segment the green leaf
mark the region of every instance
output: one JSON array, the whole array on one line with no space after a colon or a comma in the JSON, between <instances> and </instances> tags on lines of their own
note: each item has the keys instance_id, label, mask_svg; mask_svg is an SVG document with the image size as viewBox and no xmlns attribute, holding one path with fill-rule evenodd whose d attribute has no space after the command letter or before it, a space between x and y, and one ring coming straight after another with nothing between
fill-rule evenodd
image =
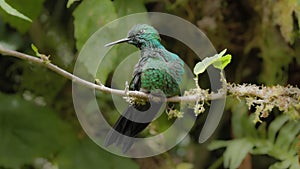
<instances>
[{"instance_id":1,"label":"green leaf","mask_svg":"<svg viewBox=\"0 0 300 169\"><path fill-rule=\"evenodd\" d=\"M97 79L99 77L102 82L106 82L108 74L111 72L114 72L113 76L112 83L113 88L124 88L125 82L130 80L132 75L130 74L133 72L134 66L138 61L139 57L140 57L138 53L133 54L135 55L129 55L138 49L136 49L136 48L127 44L122 44L117 46L110 50L99 65L99 68L96 74ZM124 48L123 53L122 52L122 48L123 50ZM127 58L126 59L127 56L131 56Z\"/></svg>"},{"instance_id":2,"label":"green leaf","mask_svg":"<svg viewBox=\"0 0 300 169\"><path fill-rule=\"evenodd\" d=\"M254 146L248 139L239 139L231 141L224 153L224 167L227 168L234 169L238 168L243 160L246 156L251 150Z\"/></svg>"},{"instance_id":3,"label":"green leaf","mask_svg":"<svg viewBox=\"0 0 300 169\"><path fill-rule=\"evenodd\" d=\"M20 18L26 20L30 22L32 22L32 20L18 11L12 7L7 3L6 4L5 0L0 0L0 7L9 14Z\"/></svg>"},{"instance_id":4,"label":"green leaf","mask_svg":"<svg viewBox=\"0 0 300 169\"><path fill-rule=\"evenodd\" d=\"M295 51L291 49L289 44L282 40L282 36L278 32L278 28L274 26L274 23L269 20L262 25L264 26L259 26L259 29L255 28L252 29L257 30L256 34L252 41L248 43L245 49L246 53L251 56L250 51L258 49L261 51L259 55L262 59L262 63L260 66L262 70L260 71L259 76L259 82L265 85L275 85L281 84L283 85L287 83L288 77L288 71L289 65L293 62L293 58L295 58ZM293 28L293 25L289 25L289 27ZM299 47L295 47L295 49L299 50Z\"/></svg>"},{"instance_id":5,"label":"green leaf","mask_svg":"<svg viewBox=\"0 0 300 169\"><path fill-rule=\"evenodd\" d=\"M125 44L121 44L114 47L110 51L107 55L110 57L105 57L99 66L102 69L98 69L96 76L100 78L104 82L106 79L108 74L114 71L114 77L116 74L117 83L111 83L117 88L124 88L125 81L129 81L131 78L131 74L133 70L134 66L137 62L139 58L139 54L137 52L132 58L128 59L127 57L134 53L138 49L131 45ZM120 17L136 13L147 12L143 1L121 0L114 0L113 3L117 16ZM142 15L134 16L134 19L126 19L126 22L120 20L117 27L121 27L122 31L115 29L116 31L112 30L110 36L114 39L122 38L127 35L127 33L133 25L142 23L146 23L151 24L147 15ZM120 64L120 61L124 60L126 57L126 64ZM124 29L125 33L121 35L120 34Z\"/></svg>"},{"instance_id":6,"label":"green leaf","mask_svg":"<svg viewBox=\"0 0 300 169\"><path fill-rule=\"evenodd\" d=\"M288 123L283 126L278 134L275 144L275 146L280 147L281 150L288 151L293 142L299 133L300 132L300 128L299 121L289 121Z\"/></svg>"},{"instance_id":7,"label":"green leaf","mask_svg":"<svg viewBox=\"0 0 300 169\"><path fill-rule=\"evenodd\" d=\"M0 34L1 36L0 41L0 45L4 47L5 48L12 50L17 50L21 47L23 43L21 35L17 32L11 32L7 30L4 29L5 25L0 22Z\"/></svg>"},{"instance_id":8,"label":"green leaf","mask_svg":"<svg viewBox=\"0 0 300 169\"><path fill-rule=\"evenodd\" d=\"M89 0L87 1L83 1L76 9L73 14L75 19L74 22L75 30L76 46L78 50L80 50L89 37L96 31L103 26L117 18L117 17L113 3L109 0Z\"/></svg>"},{"instance_id":9,"label":"green leaf","mask_svg":"<svg viewBox=\"0 0 300 169\"><path fill-rule=\"evenodd\" d=\"M218 54L219 56L220 57L221 57L226 53L227 49L225 49Z\"/></svg>"},{"instance_id":10,"label":"green leaf","mask_svg":"<svg viewBox=\"0 0 300 169\"><path fill-rule=\"evenodd\" d=\"M56 103L58 94L60 93L65 86L64 85L69 80L61 76L54 72L50 71L46 68L45 67L36 65L32 66L32 65L25 62L21 62L21 63L13 65L11 68L12 71L15 72L18 70L22 70L22 82L20 86L19 91L30 91L33 95L38 96L43 96L43 99L48 103ZM47 64L47 60L43 60L46 62Z\"/></svg>"},{"instance_id":11,"label":"green leaf","mask_svg":"<svg viewBox=\"0 0 300 169\"><path fill-rule=\"evenodd\" d=\"M213 64L214 67L222 70L228 65L231 61L232 56L229 54L226 55L220 58L215 62Z\"/></svg>"},{"instance_id":12,"label":"green leaf","mask_svg":"<svg viewBox=\"0 0 300 169\"><path fill-rule=\"evenodd\" d=\"M99 46L103 47L104 44L125 37L130 28L134 25L138 23L148 23L147 15L139 15L133 19L120 20L112 26L108 27L103 27L103 26L119 17L133 13L144 12L146 11L143 1L118 0L114 1L106 0L101 1L93 0L88 1L83 1L75 11L73 14L75 18L75 36L77 41L76 43L77 49L81 51L80 55L84 58L89 58L84 60L84 63L88 63L87 69L96 67L92 64L100 64L96 66L98 67L99 68L96 74L96 78L100 79L101 83L106 83L106 80L109 74L113 72L123 59L137 50L135 47L127 44L122 44L112 47L106 55L101 62L97 63L93 60L89 64L89 59L91 59L93 55L97 54L102 51L100 51ZM129 80L127 77L126 80L129 81L131 72L128 71L128 65L125 71L128 72ZM102 33L96 32L100 27L104 28L101 29ZM121 88L124 88L124 83L120 82L118 84L122 85ZM122 76L121 80L125 79L126 76ZM131 63L135 62L136 64L136 60L132 60ZM95 32L94 36L90 36L94 33ZM81 47L85 44L84 48ZM89 40L86 44L86 42L89 38ZM88 69L87 72L91 72ZM105 48L105 50L109 48Z\"/></svg>"},{"instance_id":13,"label":"green leaf","mask_svg":"<svg viewBox=\"0 0 300 169\"><path fill-rule=\"evenodd\" d=\"M287 161L281 161L283 162L278 162L270 166L269 169L289 169L290 163Z\"/></svg>"},{"instance_id":14,"label":"green leaf","mask_svg":"<svg viewBox=\"0 0 300 169\"><path fill-rule=\"evenodd\" d=\"M42 9L43 9L43 4L44 0L26 0L26 2L21 0L6 0L7 3L14 7L14 8L33 20L37 18L40 14ZM12 15L9 14L3 10L0 9L0 14L2 19L13 27L17 29L19 32L24 33L30 28L32 23L20 18L21 17L16 17Z\"/></svg>"},{"instance_id":15,"label":"green leaf","mask_svg":"<svg viewBox=\"0 0 300 169\"><path fill-rule=\"evenodd\" d=\"M116 156L102 149L90 140L86 138L78 140L75 133L70 126L60 119L57 113L46 107L42 107L38 106L33 103L24 100L20 97L16 95L5 95L0 93L0 122L0 165L10 168L20 168L25 164L31 164L38 158L53 159L58 168L69 169L80 169L84 168L95 169L99 168L116 169L120 168L129 169L137 169L138 167L131 159L122 157Z\"/></svg>"},{"instance_id":16,"label":"green leaf","mask_svg":"<svg viewBox=\"0 0 300 169\"><path fill-rule=\"evenodd\" d=\"M294 28L293 25L294 25L294 21L295 19L298 20L300 19L300 11L299 13L300 7L299 0L290 0L288 1L278 1L274 2L273 8L272 10L274 19L272 21L279 26L281 33L285 40L285 41L290 43L292 45L297 37L296 35L298 34ZM297 26L299 26L300 25L299 21Z\"/></svg>"},{"instance_id":17,"label":"green leaf","mask_svg":"<svg viewBox=\"0 0 300 169\"><path fill-rule=\"evenodd\" d=\"M298 157L296 155L295 157L284 161L275 163L268 168L271 169L299 169L300 167L300 165L298 161Z\"/></svg>"},{"instance_id":18,"label":"green leaf","mask_svg":"<svg viewBox=\"0 0 300 169\"><path fill-rule=\"evenodd\" d=\"M198 62L195 66L193 71L195 75L201 74L202 73L214 62L218 59L218 55L213 55L215 56L206 58L200 62Z\"/></svg>"},{"instance_id":19,"label":"green leaf","mask_svg":"<svg viewBox=\"0 0 300 169\"><path fill-rule=\"evenodd\" d=\"M235 137L239 138L248 137L257 137L257 129L255 128L255 124L253 123L252 118L251 116L247 115L248 110L249 111L247 106L245 102L245 100L239 100L231 98L230 98L226 101L231 104L232 118L231 117L232 125L232 131L235 136Z\"/></svg>"},{"instance_id":20,"label":"green leaf","mask_svg":"<svg viewBox=\"0 0 300 169\"><path fill-rule=\"evenodd\" d=\"M296 138L300 133L300 125L299 121L291 120L289 122L289 116L285 115L279 115L267 128L263 123L259 128L255 128L255 124L253 122L251 125L252 118L251 114L247 119L244 118L248 116L245 111L246 110L242 104L244 103L237 103L237 101L232 101L230 98L229 102L233 113L232 122L234 135L242 139L238 139L227 141L213 141L209 146L209 150L220 149L218 148L226 147L224 154L224 167L234 168L238 167L240 163L243 158L237 156L239 153L242 157L248 152L254 155L267 155L272 157L280 161L273 164L269 167L274 169L281 168L299 168L299 164L297 160L297 147L299 139Z\"/></svg>"},{"instance_id":21,"label":"green leaf","mask_svg":"<svg viewBox=\"0 0 300 169\"><path fill-rule=\"evenodd\" d=\"M59 118L58 113L46 107L38 106L32 102L26 101L17 95L7 95L0 93L0 104L1 102L0 111L0 158L0 164L9 168L19 168L23 165L32 163L35 158L42 157L49 157L55 154L71 142L70 137L74 133L68 125Z\"/></svg>"},{"instance_id":22,"label":"green leaf","mask_svg":"<svg viewBox=\"0 0 300 169\"><path fill-rule=\"evenodd\" d=\"M278 117L269 125L268 134L269 139L273 142L275 142L276 137L277 133L288 120L289 118L290 117L284 115L279 117Z\"/></svg>"},{"instance_id":23,"label":"green leaf","mask_svg":"<svg viewBox=\"0 0 300 169\"><path fill-rule=\"evenodd\" d=\"M33 44L31 44L31 47L33 51L34 51L36 56L40 56L41 55L38 51L38 48Z\"/></svg>"},{"instance_id":24,"label":"green leaf","mask_svg":"<svg viewBox=\"0 0 300 169\"><path fill-rule=\"evenodd\" d=\"M195 75L197 75L204 72L209 66L213 64L215 68L224 69L227 64L230 63L231 59L231 55L226 55L224 59L222 58L224 54L225 54L227 49L222 50L224 51L219 52L221 53L215 55L211 57L208 57L204 59L200 62L198 62L195 66L193 71ZM214 64L215 63L217 64Z\"/></svg>"},{"instance_id":25,"label":"green leaf","mask_svg":"<svg viewBox=\"0 0 300 169\"><path fill-rule=\"evenodd\" d=\"M67 8L69 8L74 2L79 1L81 0L68 0L67 4Z\"/></svg>"},{"instance_id":26,"label":"green leaf","mask_svg":"<svg viewBox=\"0 0 300 169\"><path fill-rule=\"evenodd\" d=\"M116 9L117 9L116 11L119 17L123 16L136 13L147 12L143 1L124 0L117 0L113 1L114 4Z\"/></svg>"},{"instance_id":27,"label":"green leaf","mask_svg":"<svg viewBox=\"0 0 300 169\"><path fill-rule=\"evenodd\" d=\"M230 143L230 141L215 140L214 140L208 145L208 149L210 150L214 150L222 148L228 146Z\"/></svg>"},{"instance_id":28,"label":"green leaf","mask_svg":"<svg viewBox=\"0 0 300 169\"><path fill-rule=\"evenodd\" d=\"M118 156L116 156L104 150L98 146L88 138L84 138L83 140L79 140L70 145L60 153L58 155L56 159L55 160L58 164L59 168L68 169L85 169L83 168L92 169L97 169L101 168L106 169L136 169L138 168L137 164L132 161L131 159Z\"/></svg>"},{"instance_id":29,"label":"green leaf","mask_svg":"<svg viewBox=\"0 0 300 169\"><path fill-rule=\"evenodd\" d=\"M176 169L193 169L194 167L195 166L191 163L179 163L176 167Z\"/></svg>"},{"instance_id":30,"label":"green leaf","mask_svg":"<svg viewBox=\"0 0 300 169\"><path fill-rule=\"evenodd\" d=\"M290 160L292 161L291 164L290 169L299 169L300 167L299 158L300 157L296 156L292 159Z\"/></svg>"}]
</instances>

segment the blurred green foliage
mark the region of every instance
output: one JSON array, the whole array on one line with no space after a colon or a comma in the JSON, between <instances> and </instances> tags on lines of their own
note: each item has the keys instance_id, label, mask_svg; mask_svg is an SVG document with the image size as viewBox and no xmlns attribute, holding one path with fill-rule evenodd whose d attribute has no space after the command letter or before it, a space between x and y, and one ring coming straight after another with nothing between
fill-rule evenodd
<instances>
[{"instance_id":1,"label":"blurred green foliage","mask_svg":"<svg viewBox=\"0 0 300 169\"><path fill-rule=\"evenodd\" d=\"M108 1L89 0L91 1L85 1L78 7L76 9L73 14L74 16L74 24L75 30L76 46L78 50L80 50L86 41L92 34L93 33L106 24L111 21L117 18L117 17L113 3L114 2Z\"/></svg>"},{"instance_id":2,"label":"blurred green foliage","mask_svg":"<svg viewBox=\"0 0 300 169\"><path fill-rule=\"evenodd\" d=\"M44 168L36 164L40 158L52 164L52 168L58 167L63 169L84 168L94 169L99 168L174 168L228 168L246 168L252 165L255 168L293 168L297 163L296 148L299 132L299 123L281 115L277 109L273 110L272 115L267 118L260 124L252 124L252 117L243 102L228 100L224 117L213 137L209 148L215 151L208 150L207 144L199 145L196 141L205 119L205 113L198 118L194 128L187 140L163 155L150 158L135 160L118 157L111 154L100 148L88 138L78 123L72 103L72 91L70 82L45 68L38 66L26 61L0 55L0 168ZM300 4L298 0L286 0L276 1L264 0L260 1L250 0L241 1L221 0L178 0L170 1L146 0L142 1L136 0L33 0L22 1L18 0L5 0L5 2L25 16L29 17L33 22L9 14L0 7L0 45L4 47L35 55L30 46L33 42L42 54L51 55L51 62L71 72L78 53L90 36L102 26L119 17L138 12L153 11L170 13L181 17L193 23L206 33L218 51L225 48L233 55L231 64L226 67L227 78L229 82L242 83L255 83L269 85L279 84L283 85L290 84L300 86L300 21ZM101 71L97 72L97 77L108 86L112 85L112 74L116 65L120 64L124 56L137 49L125 45L114 48L111 52L112 58L106 61ZM192 68L200 60L191 51L179 42L163 37L163 41L167 48L176 53ZM110 121L115 121L119 114L111 114L116 109L111 103L111 97L97 93L98 100L102 103L104 114ZM201 86L209 86L207 75L199 76ZM160 131L160 124L156 123L151 126L149 131ZM120 77L123 82L128 76ZM216 141L218 138L227 141ZM113 34L108 36L120 35Z\"/></svg>"},{"instance_id":3,"label":"blurred green foliage","mask_svg":"<svg viewBox=\"0 0 300 169\"><path fill-rule=\"evenodd\" d=\"M38 153L40 157L49 157L63 148L70 142L72 137L75 133L71 130L70 126L63 122L59 117L57 113L47 107L43 107L28 101L26 101L21 97L17 95L11 95L1 94L0 97L2 105L0 109L1 114L0 118L1 124L1 131L0 152L1 156L0 161L1 165L6 167L17 168L25 164L31 163Z\"/></svg>"},{"instance_id":4,"label":"blurred green foliage","mask_svg":"<svg viewBox=\"0 0 300 169\"><path fill-rule=\"evenodd\" d=\"M0 7L6 12L11 15L21 18L30 22L32 21L32 20L18 11L14 8L12 7L7 3L3 0L4 1L0 1Z\"/></svg>"},{"instance_id":5,"label":"blurred green foliage","mask_svg":"<svg viewBox=\"0 0 300 169\"><path fill-rule=\"evenodd\" d=\"M9 168L19 168L27 164L31 164L39 157L47 158L61 168L70 168L74 169L89 168L99 168L99 166L106 168L121 168L130 169L137 168L137 165L125 158L117 157L101 149L87 137L79 139L75 131L70 124L60 118L58 113L50 108L38 105L38 101L27 101L18 95L13 95L1 94L0 96L1 104L6 106L1 106L0 109L1 116L0 117L1 124L0 125L1 132L0 149L0 162L1 166Z\"/></svg>"},{"instance_id":6,"label":"blurred green foliage","mask_svg":"<svg viewBox=\"0 0 300 169\"><path fill-rule=\"evenodd\" d=\"M36 19L41 13L43 6L44 0L28 0L27 3L22 3L21 1L15 0L4 0L9 4L15 9L31 19L32 20ZM24 33L30 28L31 24L31 22L27 22L29 21L19 17L16 17L5 12L4 13L3 8L1 11L0 9L0 13L4 21L8 23L19 31L19 32Z\"/></svg>"},{"instance_id":7,"label":"blurred green foliage","mask_svg":"<svg viewBox=\"0 0 300 169\"><path fill-rule=\"evenodd\" d=\"M224 167L232 169L237 168L241 165L241 163L248 153L256 155L268 155L280 161L275 163L270 166L271 169L284 168L296 169L299 168L299 165L296 146L300 140L294 139L299 135L300 129L300 123L297 121L289 121L289 117L285 115L281 115L271 122L268 127L264 123L257 128L253 122L254 114L250 115L250 119L247 114L248 109L244 101L240 102L231 98L228 100L228 104L232 104L231 108L233 113L232 122L235 124L233 129L233 133L237 139L226 141L213 141L209 146L209 150L214 150L219 148L226 147L224 154ZM258 166L254 168L260 168Z\"/></svg>"}]
</instances>

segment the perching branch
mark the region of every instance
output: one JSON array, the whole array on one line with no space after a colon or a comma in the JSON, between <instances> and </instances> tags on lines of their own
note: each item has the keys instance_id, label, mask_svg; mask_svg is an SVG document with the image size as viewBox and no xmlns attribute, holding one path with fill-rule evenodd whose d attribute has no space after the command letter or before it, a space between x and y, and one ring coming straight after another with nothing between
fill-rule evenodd
<instances>
[{"instance_id":1,"label":"perching branch","mask_svg":"<svg viewBox=\"0 0 300 169\"><path fill-rule=\"evenodd\" d=\"M149 99L149 97L154 97L150 95L142 92L136 91L128 91L116 89L113 89L105 86L101 84L96 84L85 80L78 77L51 63L46 61L44 57L37 57L12 50L8 49L5 48L0 45L0 54L15 57L35 63L44 66L62 76L80 85L107 93L115 94L117 95L129 97L134 97L144 99ZM166 101L171 102L194 102L198 100L212 100L219 99L224 97L225 96L220 93L213 93L204 97L199 94L192 95L186 96L177 96L169 98L166 98Z\"/></svg>"},{"instance_id":2,"label":"perching branch","mask_svg":"<svg viewBox=\"0 0 300 169\"><path fill-rule=\"evenodd\" d=\"M290 86L284 87L279 85L270 87L247 84L240 85L227 83L225 79L222 80L223 88L217 93L210 93L206 90L200 88L192 89L186 91L184 96L177 96L168 98L164 101L171 102L191 102L196 103L195 110L196 115L204 111L203 103L206 101L221 99L227 96L233 96L237 98L245 98L247 104L249 108L253 105L256 109L255 113L256 117L255 122L259 122L261 117L267 117L274 107L276 107L280 110L288 114L295 119L300 119L300 89L296 87ZM66 78L71 80L76 83L83 86L100 91L105 93L109 93L127 97L131 97L143 99L148 99L154 96L141 92L137 91L130 91L124 90L114 89L107 87L102 84L97 84L87 81L76 76L53 64L49 61L47 56L41 54L37 57L4 48L0 44L0 54L15 57L35 63L46 67Z\"/></svg>"}]
</instances>

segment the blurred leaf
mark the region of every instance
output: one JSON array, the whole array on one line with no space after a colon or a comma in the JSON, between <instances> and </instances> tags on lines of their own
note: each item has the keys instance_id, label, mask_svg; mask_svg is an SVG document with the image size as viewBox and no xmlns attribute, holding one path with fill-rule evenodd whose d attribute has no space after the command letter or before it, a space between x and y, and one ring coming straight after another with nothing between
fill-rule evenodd
<instances>
[{"instance_id":1,"label":"blurred leaf","mask_svg":"<svg viewBox=\"0 0 300 169\"><path fill-rule=\"evenodd\" d=\"M32 20L15 9L5 2L5 0L0 0L0 7L9 14L20 18L26 20L30 22L32 22Z\"/></svg>"},{"instance_id":2,"label":"blurred leaf","mask_svg":"<svg viewBox=\"0 0 300 169\"><path fill-rule=\"evenodd\" d=\"M57 113L45 107L41 107L24 100L18 96L14 95L5 95L0 93L0 158L0 164L6 167L17 168L25 164L31 164L38 158L43 157L46 159L55 157L54 160L57 166L64 169L80 169L84 168L95 169L100 167L110 169L137 169L138 167L131 159L122 157L115 156L104 150L99 147L89 139L77 140L75 133L65 122L61 121L57 115Z\"/></svg>"},{"instance_id":3,"label":"blurred leaf","mask_svg":"<svg viewBox=\"0 0 300 169\"><path fill-rule=\"evenodd\" d=\"M248 152L254 155L268 155L280 161L273 164L270 168L276 169L283 168L299 168L299 166L296 146L299 141L297 137L300 133L300 123L297 121L288 121L288 116L284 115L281 115L274 120L270 125L268 129L264 128L268 134L268 138L263 135L259 135L259 130L256 131L257 133L255 137L245 134L249 136L239 139L236 139L228 141L213 141L208 147L213 150L219 148L226 147L224 154L224 167L237 168L240 164L240 163ZM245 133L249 132L247 128L242 129Z\"/></svg>"},{"instance_id":4,"label":"blurred leaf","mask_svg":"<svg viewBox=\"0 0 300 169\"><path fill-rule=\"evenodd\" d=\"M67 125L58 117L56 112L46 107L41 107L24 100L19 95L7 95L0 93L0 143L0 164L7 167L18 168L22 165L31 163L36 157L50 157L59 151L67 144L71 141L70 137L73 132L69 126Z\"/></svg>"},{"instance_id":5,"label":"blurred leaf","mask_svg":"<svg viewBox=\"0 0 300 169\"><path fill-rule=\"evenodd\" d=\"M148 23L147 15L139 15L132 19L119 20L119 22L113 24L108 27L101 27L117 18L130 14L140 12L145 12L146 10L143 1L131 1L127 0L123 1L112 1L108 0L100 1L93 0L89 1L83 1L77 8L73 14L75 18L75 36L77 41L76 44L78 50L82 50L80 54L87 58L84 62L88 64L87 69L96 67L94 64L98 64L97 67L99 68L96 74L96 78L98 78L101 82L105 84L108 77L113 72L123 59L138 49L128 44L117 45L111 48L104 58L98 63L93 60L91 62L89 61L93 55L97 56L98 53L105 52L109 48L101 49L100 50L99 46L103 47L105 43L108 43L115 40L125 37L130 28L134 25L138 23ZM102 34L95 34L98 38L91 36L94 32L101 28ZM83 49L82 47L90 37L90 41ZM124 83L117 83L120 84L124 87ZM130 76L132 72L129 72L128 75Z\"/></svg>"},{"instance_id":6,"label":"blurred leaf","mask_svg":"<svg viewBox=\"0 0 300 169\"><path fill-rule=\"evenodd\" d=\"M278 162L270 166L269 169L299 169L300 167L298 160L298 159L299 158L295 157L291 159L291 161L286 160L281 162Z\"/></svg>"},{"instance_id":7,"label":"blurred leaf","mask_svg":"<svg viewBox=\"0 0 300 169\"><path fill-rule=\"evenodd\" d=\"M115 10L113 3L109 0L101 0L103 1L95 0L90 0L86 1L83 1L76 9L73 14L75 19L74 21L75 31L76 45L78 50L80 50L89 37L96 31L103 26L117 18Z\"/></svg>"},{"instance_id":8,"label":"blurred leaf","mask_svg":"<svg viewBox=\"0 0 300 169\"><path fill-rule=\"evenodd\" d=\"M136 13L143 12L147 12L143 1L124 0L114 0L113 3L115 5L116 11L118 15L119 16L123 16Z\"/></svg>"},{"instance_id":9,"label":"blurred leaf","mask_svg":"<svg viewBox=\"0 0 300 169\"><path fill-rule=\"evenodd\" d=\"M191 163L179 163L176 167L176 169L193 169L194 167L195 166Z\"/></svg>"},{"instance_id":10,"label":"blurred leaf","mask_svg":"<svg viewBox=\"0 0 300 169\"><path fill-rule=\"evenodd\" d=\"M262 49L261 47L262 52L261 56L263 59L263 69L259 77L262 82L267 85L280 84L286 84L286 83L288 76L287 74L288 66L291 62L293 58L293 53L290 48L282 39L278 33L275 28L267 28L264 30L266 35L264 37L262 43Z\"/></svg>"},{"instance_id":11,"label":"blurred leaf","mask_svg":"<svg viewBox=\"0 0 300 169\"><path fill-rule=\"evenodd\" d=\"M287 43L293 44L297 36L295 36L300 34L299 30L294 29L294 20L299 20L300 18L300 4L299 0L290 0L286 1L278 1L274 2L273 13L274 22L279 25L281 33ZM297 26L299 27L300 25L299 21Z\"/></svg>"},{"instance_id":12,"label":"blurred leaf","mask_svg":"<svg viewBox=\"0 0 300 169\"><path fill-rule=\"evenodd\" d=\"M252 116L247 115L248 109L247 104L246 106L245 100L239 100L231 98L227 100L227 102L231 102L232 120L232 127L233 133L236 138L251 137L257 137L258 134L254 124L252 120Z\"/></svg>"},{"instance_id":13,"label":"blurred leaf","mask_svg":"<svg viewBox=\"0 0 300 169\"><path fill-rule=\"evenodd\" d=\"M51 169L59 169L57 165L58 164L53 164L50 160L43 158L36 158L33 163L33 168L36 169L46 169L44 168Z\"/></svg>"},{"instance_id":14,"label":"blurred leaf","mask_svg":"<svg viewBox=\"0 0 300 169\"><path fill-rule=\"evenodd\" d=\"M79 1L81 0L68 0L67 4L67 8L69 8L74 2Z\"/></svg>"},{"instance_id":15,"label":"blurred leaf","mask_svg":"<svg viewBox=\"0 0 300 169\"><path fill-rule=\"evenodd\" d=\"M138 51L137 48L131 45L125 45L123 44L113 48L109 56L104 58L102 65L102 69L97 72L97 77L103 77L103 71L108 73L118 69L124 69L120 71L123 73L120 77L116 72L113 74L118 76L118 83L112 82L114 86L118 88L123 88L126 81L130 81L132 72L135 64L136 64L139 58L138 54L134 54L133 58L129 59L125 57L127 57L136 51ZM147 12L143 1L121 0L114 0L113 3L116 13L120 17L132 14L144 12ZM133 19L126 19L126 22L122 21L118 24L119 27L124 28L128 28L125 35L121 35L124 37L132 26L139 23L148 23L148 19L146 15L142 16L137 16ZM124 66L120 68L120 61L124 59L126 58L126 62L125 67ZM112 32L112 35L117 35L117 32ZM119 36L115 36L118 38L123 38Z\"/></svg>"},{"instance_id":16,"label":"blurred leaf","mask_svg":"<svg viewBox=\"0 0 300 169\"><path fill-rule=\"evenodd\" d=\"M270 166L269 169L289 169L290 164L286 161L281 161L283 162L278 162Z\"/></svg>"},{"instance_id":17,"label":"blurred leaf","mask_svg":"<svg viewBox=\"0 0 300 169\"><path fill-rule=\"evenodd\" d=\"M101 168L106 169L136 169L138 168L137 164L132 161L131 159L118 156L116 156L102 149L89 139L87 138L82 139L84 140L79 140L70 145L63 151L57 156L56 161L58 164L59 168L68 169L81 169L85 168L90 169L97 169Z\"/></svg>"},{"instance_id":18,"label":"blurred leaf","mask_svg":"<svg viewBox=\"0 0 300 169\"><path fill-rule=\"evenodd\" d=\"M246 156L252 149L254 147L253 143L248 140L249 139L235 139L237 140L233 140L228 144L226 149L224 153L224 167L227 168L234 169L238 168L243 160Z\"/></svg>"},{"instance_id":19,"label":"blurred leaf","mask_svg":"<svg viewBox=\"0 0 300 169\"><path fill-rule=\"evenodd\" d=\"M268 134L269 139L273 142L275 142L276 137L277 133L288 120L290 118L287 116L281 116L277 118L269 125Z\"/></svg>"},{"instance_id":20,"label":"blurred leaf","mask_svg":"<svg viewBox=\"0 0 300 169\"><path fill-rule=\"evenodd\" d=\"M16 64L12 65L11 70L17 71L18 70L22 70L21 83L21 87L20 85L19 91L29 91L35 96L41 96L45 99L46 103L52 103L58 101L56 100L55 100L57 96L64 86L68 79L65 78L57 74L42 66L36 65L32 65L21 61Z\"/></svg>"},{"instance_id":21,"label":"blurred leaf","mask_svg":"<svg viewBox=\"0 0 300 169\"><path fill-rule=\"evenodd\" d=\"M227 168L233 169L238 168L243 160L246 156L252 149L254 146L254 145L249 139L245 138L241 139L237 139L229 141L213 141L213 142L209 144L209 149L212 150L218 149L221 148L226 147L226 149L223 155L224 157L224 167Z\"/></svg>"},{"instance_id":22,"label":"blurred leaf","mask_svg":"<svg viewBox=\"0 0 300 169\"><path fill-rule=\"evenodd\" d=\"M300 132L300 128L299 121L290 121L281 128L276 140L275 145L275 146L280 147L281 150L284 151L289 151L290 146L294 143L293 142L299 133Z\"/></svg>"},{"instance_id":23,"label":"blurred leaf","mask_svg":"<svg viewBox=\"0 0 300 169\"><path fill-rule=\"evenodd\" d=\"M274 26L273 20L269 19L265 19L263 23L256 26L253 30L255 31L254 36L245 49L245 53L249 53L251 50L255 50L259 49L261 51L258 56L262 58L263 60L261 67L262 69L259 73L259 81L265 85L286 84L288 79L288 65L292 62L295 55L294 51L291 48L288 43L283 40L282 35L278 32L278 28ZM263 14L265 18L270 17L267 11ZM293 27L293 25L289 25L289 27Z\"/></svg>"},{"instance_id":24,"label":"blurred leaf","mask_svg":"<svg viewBox=\"0 0 300 169\"><path fill-rule=\"evenodd\" d=\"M43 7L43 4L44 0L27 0L25 4L24 1L16 0L6 0L7 3L14 7L14 8L33 20L38 17ZM5 12L1 10L0 11L0 15L2 15L3 20L8 23L19 31L23 33L27 31L30 27L31 26L31 22L28 22L28 20L21 19L21 18L10 15Z\"/></svg>"},{"instance_id":25,"label":"blurred leaf","mask_svg":"<svg viewBox=\"0 0 300 169\"><path fill-rule=\"evenodd\" d=\"M137 50L135 47L127 44L122 44L118 46L117 46L112 49L107 53L107 57L104 57L102 61L99 66L99 68L96 75L97 77L101 78L101 81L105 82L108 74L111 72L114 72L112 79L111 85L115 88L123 88L125 87L125 83L126 81L130 82L131 79L134 66L138 61L140 57L138 52L132 55L129 54L132 53ZM122 49L124 49L124 51L122 54Z\"/></svg>"},{"instance_id":26,"label":"blurred leaf","mask_svg":"<svg viewBox=\"0 0 300 169\"><path fill-rule=\"evenodd\" d=\"M45 14L43 18L42 22L48 24L41 24L39 27L39 24L34 24L31 32L32 32L40 29L44 31L38 33L38 34L33 35L34 41L33 41L38 48L42 55L42 53L52 55L51 60L54 63L58 66L65 69L70 68L71 64L73 64L73 61L75 57L74 54L74 44L75 44L73 36L70 30L73 29L73 24L72 26L67 23L59 23L58 25L56 17L53 17L50 15ZM59 4L61 3L60 1ZM63 8L63 3L62 6Z\"/></svg>"},{"instance_id":27,"label":"blurred leaf","mask_svg":"<svg viewBox=\"0 0 300 169\"><path fill-rule=\"evenodd\" d=\"M0 31L1 37L0 41L0 45L3 46L3 47L11 50L15 50L19 49L19 48L22 44L23 43L21 35L17 32L10 32L3 30L4 31ZM0 24L2 27L1 23Z\"/></svg>"},{"instance_id":28,"label":"blurred leaf","mask_svg":"<svg viewBox=\"0 0 300 169\"><path fill-rule=\"evenodd\" d=\"M229 141L215 140L213 141L208 145L208 149L210 150L214 150L219 149L225 147L229 144Z\"/></svg>"}]
</instances>

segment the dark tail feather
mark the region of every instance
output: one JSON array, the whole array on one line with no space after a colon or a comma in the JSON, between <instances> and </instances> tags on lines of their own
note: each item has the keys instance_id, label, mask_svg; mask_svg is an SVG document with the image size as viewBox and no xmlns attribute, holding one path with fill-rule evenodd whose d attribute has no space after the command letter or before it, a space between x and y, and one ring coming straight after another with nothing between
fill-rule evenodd
<instances>
[{"instance_id":1,"label":"dark tail feather","mask_svg":"<svg viewBox=\"0 0 300 169\"><path fill-rule=\"evenodd\" d=\"M109 132L106 137L105 141L104 146L108 146L114 143L118 146L119 145L123 146L122 147L122 152L125 153L129 150L134 142L134 137L148 126L154 118L155 116L158 112L162 105L162 103L156 102L147 102L146 104L140 105L133 105L128 107L117 121L113 127Z\"/></svg>"}]
</instances>

